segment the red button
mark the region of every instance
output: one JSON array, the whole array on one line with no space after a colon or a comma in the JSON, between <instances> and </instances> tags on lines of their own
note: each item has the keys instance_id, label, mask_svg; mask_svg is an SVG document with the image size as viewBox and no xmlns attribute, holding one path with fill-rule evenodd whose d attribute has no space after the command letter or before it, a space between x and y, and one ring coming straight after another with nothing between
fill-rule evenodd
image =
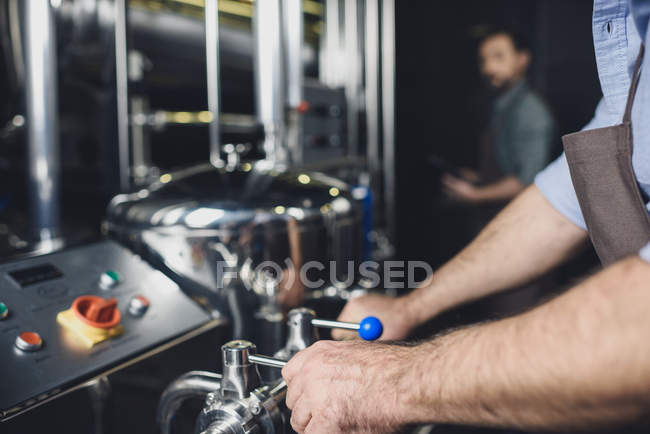
<instances>
[{"instance_id":1,"label":"red button","mask_svg":"<svg viewBox=\"0 0 650 434\"><path fill-rule=\"evenodd\" d=\"M35 332L22 332L16 339L15 344L18 349L29 352L38 350L43 346L43 342L39 334Z\"/></svg>"},{"instance_id":2,"label":"red button","mask_svg":"<svg viewBox=\"0 0 650 434\"><path fill-rule=\"evenodd\" d=\"M41 336L34 332L25 332L21 333L20 338L27 343L31 345L37 345L41 343Z\"/></svg>"},{"instance_id":3,"label":"red button","mask_svg":"<svg viewBox=\"0 0 650 434\"><path fill-rule=\"evenodd\" d=\"M129 307L129 311L132 315L137 316L143 315L147 310L149 308L150 302L147 298L141 295L136 295L130 300Z\"/></svg>"},{"instance_id":4,"label":"red button","mask_svg":"<svg viewBox=\"0 0 650 434\"><path fill-rule=\"evenodd\" d=\"M137 298L143 305L148 306L149 306L150 303L148 299L145 297L141 295L138 295L134 298Z\"/></svg>"}]
</instances>

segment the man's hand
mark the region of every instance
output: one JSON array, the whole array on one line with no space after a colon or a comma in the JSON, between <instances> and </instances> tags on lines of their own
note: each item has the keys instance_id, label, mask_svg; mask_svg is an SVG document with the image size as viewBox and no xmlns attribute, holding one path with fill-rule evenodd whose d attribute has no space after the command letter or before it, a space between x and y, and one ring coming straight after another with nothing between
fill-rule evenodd
<instances>
[{"instance_id":1,"label":"man's hand","mask_svg":"<svg viewBox=\"0 0 650 434\"><path fill-rule=\"evenodd\" d=\"M469 182L449 174L445 174L442 178L443 191L451 198L458 201L469 203L478 203L508 201L512 199L522 192L526 187L519 179L513 176L507 176L497 181L487 185L476 186Z\"/></svg>"},{"instance_id":2,"label":"man's hand","mask_svg":"<svg viewBox=\"0 0 650 434\"><path fill-rule=\"evenodd\" d=\"M447 195L453 199L460 201L473 203L479 200L478 188L469 182L446 173L442 178L443 189Z\"/></svg>"},{"instance_id":3,"label":"man's hand","mask_svg":"<svg viewBox=\"0 0 650 434\"><path fill-rule=\"evenodd\" d=\"M433 276L408 295L394 299L378 296L368 296L350 300L339 318L343 321L357 322L367 315L377 316L384 325L383 339L403 339L416 327L441 313L461 304L510 288L523 284L546 272L571 257L584 246L588 238L586 232L554 209L537 188L533 185L509 204L479 235L473 242L450 261L437 270ZM333 338L340 339L347 336L342 332L333 330Z\"/></svg>"},{"instance_id":4,"label":"man's hand","mask_svg":"<svg viewBox=\"0 0 650 434\"><path fill-rule=\"evenodd\" d=\"M378 343L320 341L293 357L281 372L288 385L286 402L292 413L291 424L298 433L391 432L407 424L436 423L500 427L530 431L556 431L571 432L618 427L650 420L650 345L647 338L650 322L647 307L650 303L650 265L638 258L628 258L613 265L560 296L526 313L490 323L467 327L414 346L403 346Z\"/></svg>"},{"instance_id":5,"label":"man's hand","mask_svg":"<svg viewBox=\"0 0 650 434\"><path fill-rule=\"evenodd\" d=\"M413 320L413 316L409 315L406 310L406 306L402 298L397 298L379 295L367 295L360 297L351 299L345 306L338 318L339 321L352 322L359 322L364 318L368 316L374 316L381 319L384 329L381 340L400 340L406 338L414 327L418 325ZM358 338L358 334L356 332L334 329L332 332L332 337L337 340Z\"/></svg>"},{"instance_id":6,"label":"man's hand","mask_svg":"<svg viewBox=\"0 0 650 434\"><path fill-rule=\"evenodd\" d=\"M482 180L479 174L476 170L469 168L464 167L459 169L459 173L463 179L472 183L478 183Z\"/></svg>"},{"instance_id":7,"label":"man's hand","mask_svg":"<svg viewBox=\"0 0 650 434\"><path fill-rule=\"evenodd\" d=\"M356 341L352 342L320 341L295 355L281 371L288 386L286 405L292 410L291 425L298 433L321 433L325 434L348 433L393 433L403 423L402 418L407 407L402 402L407 387L402 380L412 371L411 363L418 362L409 354L414 348Z\"/></svg>"}]
</instances>

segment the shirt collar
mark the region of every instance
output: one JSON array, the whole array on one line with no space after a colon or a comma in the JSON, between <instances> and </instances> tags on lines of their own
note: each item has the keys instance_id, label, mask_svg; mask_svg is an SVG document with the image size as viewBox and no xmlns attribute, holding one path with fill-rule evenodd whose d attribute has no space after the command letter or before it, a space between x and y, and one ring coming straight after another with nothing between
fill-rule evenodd
<instances>
[{"instance_id":1,"label":"shirt collar","mask_svg":"<svg viewBox=\"0 0 650 434\"><path fill-rule=\"evenodd\" d=\"M494 105L494 109L498 112L503 112L527 87L527 83L526 79L520 79L510 86L510 88L503 92L500 96L496 98Z\"/></svg>"}]
</instances>

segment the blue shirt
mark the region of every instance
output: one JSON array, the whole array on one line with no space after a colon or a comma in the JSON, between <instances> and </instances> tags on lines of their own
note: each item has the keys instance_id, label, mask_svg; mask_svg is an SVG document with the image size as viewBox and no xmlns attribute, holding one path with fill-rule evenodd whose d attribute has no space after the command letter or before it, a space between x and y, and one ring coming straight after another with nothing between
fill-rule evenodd
<instances>
[{"instance_id":1,"label":"blue shirt","mask_svg":"<svg viewBox=\"0 0 650 434\"><path fill-rule=\"evenodd\" d=\"M492 110L491 129L494 136L494 156L501 176L515 176L525 185L531 184L537 173L547 165L551 159L555 127L553 117L543 100L534 92L530 88L525 80L521 80L497 99L494 104Z\"/></svg>"},{"instance_id":2,"label":"blue shirt","mask_svg":"<svg viewBox=\"0 0 650 434\"><path fill-rule=\"evenodd\" d=\"M638 55L642 39L650 49L650 36L647 31L650 18L650 0L594 0L593 35L596 59L603 97L596 108L595 117L582 129L587 130L620 124L622 120L635 61ZM641 189L650 197L650 52L646 52L632 113L632 120L634 144L633 153L633 168ZM572 183L566 159L563 154L535 177L535 183L542 193L556 209L577 225L586 230L586 227Z\"/></svg>"}]
</instances>

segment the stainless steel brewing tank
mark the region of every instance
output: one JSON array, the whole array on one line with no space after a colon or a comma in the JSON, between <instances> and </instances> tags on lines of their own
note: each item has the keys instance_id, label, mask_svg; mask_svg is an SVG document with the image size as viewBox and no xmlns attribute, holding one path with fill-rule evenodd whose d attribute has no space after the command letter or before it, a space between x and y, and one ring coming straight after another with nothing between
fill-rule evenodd
<instances>
[{"instance_id":1,"label":"stainless steel brewing tank","mask_svg":"<svg viewBox=\"0 0 650 434\"><path fill-rule=\"evenodd\" d=\"M301 305L306 292L321 279L323 283L332 284L330 276L335 275L338 282L351 281L354 276L348 276L348 260L358 264L362 253L362 208L344 184L319 173L260 171L254 169L247 172L240 169L230 172L206 164L163 176L160 181L136 193L116 196L109 205L106 223L107 231L167 273L188 292L206 297L218 305L224 300L229 289L242 286L257 295L262 304L288 308ZM306 265L310 265L307 276L312 284L305 285L299 271Z\"/></svg>"}]
</instances>

